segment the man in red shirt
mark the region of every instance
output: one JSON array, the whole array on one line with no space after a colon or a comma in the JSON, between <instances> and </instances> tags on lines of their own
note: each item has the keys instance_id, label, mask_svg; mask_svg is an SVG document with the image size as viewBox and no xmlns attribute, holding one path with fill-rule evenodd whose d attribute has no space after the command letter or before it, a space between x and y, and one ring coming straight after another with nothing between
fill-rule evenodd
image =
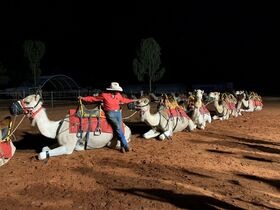
<instances>
[{"instance_id":1,"label":"man in red shirt","mask_svg":"<svg viewBox=\"0 0 280 210\"><path fill-rule=\"evenodd\" d=\"M87 102L97 102L102 101L103 103L103 108L105 112L107 120L112 126L121 141L121 152L126 152L130 151L127 141L122 130L122 114L120 108L120 103L124 103L125 104L137 101L137 100L125 98L119 93L123 91L123 89L118 85L120 84L116 82L112 82L110 87L105 89L108 91L100 93L98 96L92 96L80 97L79 95L79 99L80 99Z\"/></svg>"}]
</instances>

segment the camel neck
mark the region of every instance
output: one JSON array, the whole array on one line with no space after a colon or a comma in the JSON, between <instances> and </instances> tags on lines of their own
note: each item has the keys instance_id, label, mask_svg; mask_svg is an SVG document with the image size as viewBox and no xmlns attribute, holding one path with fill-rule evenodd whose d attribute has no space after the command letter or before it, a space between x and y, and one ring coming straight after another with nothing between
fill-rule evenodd
<instances>
[{"instance_id":1,"label":"camel neck","mask_svg":"<svg viewBox=\"0 0 280 210\"><path fill-rule=\"evenodd\" d=\"M53 138L53 140L56 136L56 131L59 125L59 121L50 121L46 113L46 110L44 109L38 113L37 114L34 118L33 120L36 124L38 128L42 135L46 136L44 137Z\"/></svg>"},{"instance_id":2,"label":"camel neck","mask_svg":"<svg viewBox=\"0 0 280 210\"><path fill-rule=\"evenodd\" d=\"M155 126L159 125L159 123L160 117L159 112L155 113L156 114L151 114L150 110L150 106L147 106L145 110L141 110L142 114L141 115L141 121L144 122L145 122L151 126Z\"/></svg>"}]
</instances>

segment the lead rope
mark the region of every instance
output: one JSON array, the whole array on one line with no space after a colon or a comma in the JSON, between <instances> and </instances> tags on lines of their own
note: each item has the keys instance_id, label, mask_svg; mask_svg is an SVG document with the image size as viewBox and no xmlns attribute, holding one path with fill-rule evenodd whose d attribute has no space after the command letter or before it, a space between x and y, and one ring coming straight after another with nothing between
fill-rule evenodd
<instances>
[{"instance_id":1,"label":"lead rope","mask_svg":"<svg viewBox=\"0 0 280 210\"><path fill-rule=\"evenodd\" d=\"M17 125L9 135L9 137L12 136L14 136L15 139L14 133L22 122L26 115L23 115L22 119L20 121ZM15 121L15 120L14 119L14 121Z\"/></svg>"},{"instance_id":2,"label":"lead rope","mask_svg":"<svg viewBox=\"0 0 280 210\"><path fill-rule=\"evenodd\" d=\"M138 111L136 111L130 115L121 119L125 120L128 119L135 115Z\"/></svg>"}]
</instances>

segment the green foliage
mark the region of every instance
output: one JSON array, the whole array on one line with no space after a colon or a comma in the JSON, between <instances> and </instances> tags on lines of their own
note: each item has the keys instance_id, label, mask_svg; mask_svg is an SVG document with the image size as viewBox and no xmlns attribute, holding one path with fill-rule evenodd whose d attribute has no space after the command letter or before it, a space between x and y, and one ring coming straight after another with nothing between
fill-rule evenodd
<instances>
[{"instance_id":1,"label":"green foliage","mask_svg":"<svg viewBox=\"0 0 280 210\"><path fill-rule=\"evenodd\" d=\"M45 45L43 42L39 41L30 40L26 40L24 43L24 55L29 61L29 65L33 75L34 81L34 86L38 85L36 83L36 82L41 73L41 69L39 68L40 64L40 61L43 56L45 52Z\"/></svg>"},{"instance_id":2,"label":"green foliage","mask_svg":"<svg viewBox=\"0 0 280 210\"><path fill-rule=\"evenodd\" d=\"M149 81L150 93L151 91L151 83L160 80L163 76L165 72L165 68L160 68L161 62L160 56L161 54L161 49L158 43L152 38L146 38L148 39L143 39L141 43L140 48L137 52L137 56L138 57L133 60L133 69L134 73L139 81L144 81L146 77L147 77Z\"/></svg>"}]
</instances>

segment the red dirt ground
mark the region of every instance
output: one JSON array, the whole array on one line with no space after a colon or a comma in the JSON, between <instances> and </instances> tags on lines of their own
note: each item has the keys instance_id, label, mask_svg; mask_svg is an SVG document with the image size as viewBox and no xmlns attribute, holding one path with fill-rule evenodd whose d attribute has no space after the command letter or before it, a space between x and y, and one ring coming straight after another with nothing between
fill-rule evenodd
<instances>
[{"instance_id":1,"label":"red dirt ground","mask_svg":"<svg viewBox=\"0 0 280 210\"><path fill-rule=\"evenodd\" d=\"M205 130L196 130L192 132L181 132L174 134L173 139L164 141L153 140L145 140L140 136L149 128L138 121L140 117L136 116L126 121L133 133L131 145L133 151L123 154L116 150L106 148L76 152L72 154L50 158L47 163L37 160L37 153L43 146L56 144L54 140L48 139L40 135L36 127L31 127L27 118L15 133L17 138L14 143L17 148L15 155L8 163L0 168L1 176L0 191L0 209L16 210L23 209L132 209L280 209L280 101L269 102L265 101L263 110L258 112L246 113L242 116L226 121L215 121L207 126ZM70 107L61 107L57 108L47 108L50 120L57 120L62 118ZM123 117L133 113L124 109ZM1 116L7 115L7 110L1 110Z\"/></svg>"}]
</instances>

